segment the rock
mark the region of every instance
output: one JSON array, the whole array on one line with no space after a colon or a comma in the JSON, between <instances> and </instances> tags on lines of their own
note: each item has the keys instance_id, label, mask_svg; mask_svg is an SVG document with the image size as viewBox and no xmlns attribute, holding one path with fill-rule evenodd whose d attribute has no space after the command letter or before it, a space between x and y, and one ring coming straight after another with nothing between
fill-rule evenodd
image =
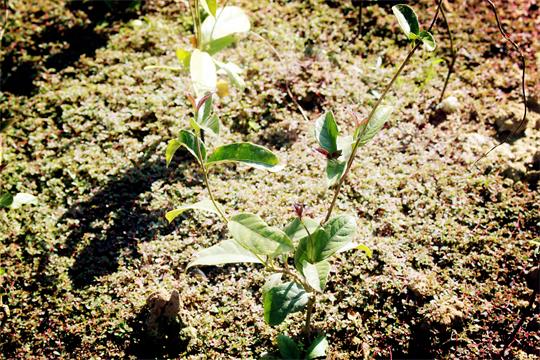
<instances>
[{"instance_id":1,"label":"rock","mask_svg":"<svg viewBox=\"0 0 540 360\"><path fill-rule=\"evenodd\" d=\"M149 296L146 303L147 314L145 321L146 330L148 335L156 338L160 337L163 332L163 328L168 326L168 324L177 322L180 309L180 300L178 291L174 290L167 301L167 295L162 293L155 293Z\"/></svg>"},{"instance_id":2,"label":"rock","mask_svg":"<svg viewBox=\"0 0 540 360\"><path fill-rule=\"evenodd\" d=\"M455 96L450 96L446 98L438 105L439 110L440 109L447 114L451 114L459 109L460 104L458 100Z\"/></svg>"},{"instance_id":3,"label":"rock","mask_svg":"<svg viewBox=\"0 0 540 360\"><path fill-rule=\"evenodd\" d=\"M521 123L523 116L523 107L516 105L511 105L506 108L501 108L496 116L495 125L499 134L504 134L511 133L515 132L515 135L520 135L524 133L527 127L529 116L522 125Z\"/></svg>"}]
</instances>

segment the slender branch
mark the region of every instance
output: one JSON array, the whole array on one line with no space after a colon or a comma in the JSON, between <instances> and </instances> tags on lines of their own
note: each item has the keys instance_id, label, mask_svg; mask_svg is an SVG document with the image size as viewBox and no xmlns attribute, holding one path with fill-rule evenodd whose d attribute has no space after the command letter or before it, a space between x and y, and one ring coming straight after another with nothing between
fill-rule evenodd
<instances>
[{"instance_id":1,"label":"slender branch","mask_svg":"<svg viewBox=\"0 0 540 360\"><path fill-rule=\"evenodd\" d=\"M526 62L525 57L518 45L509 36L504 29L498 15L497 8L491 0L486 0L494 13L497 24L499 31L506 40L510 42L519 55L522 68L521 85L521 90L524 110L522 119L519 124L518 127L504 137L498 144L494 146L480 157L474 161L473 166L497 148L508 141L512 137L519 133L521 129L526 122L527 110L526 87Z\"/></svg>"},{"instance_id":2,"label":"slender branch","mask_svg":"<svg viewBox=\"0 0 540 360\"><path fill-rule=\"evenodd\" d=\"M344 172L335 189L332 201L328 209L325 217L322 223L325 223L329 220L338 198L342 186L345 181L350 170L360 144L360 142L367 128L366 125L354 144ZM380 96L370 112L366 121L368 123L370 122L377 109L401 73L416 51L420 47L420 43L417 43L410 51L390 81L385 88L381 96ZM442 0L439 0L435 15L428 29L429 32L435 24L442 5Z\"/></svg>"},{"instance_id":3,"label":"slender branch","mask_svg":"<svg viewBox=\"0 0 540 360\"><path fill-rule=\"evenodd\" d=\"M300 105L290 89L289 84L289 80L285 76L285 81L286 91L289 96L299 111L306 122L309 122L309 119L307 115L301 105ZM257 33L250 31L250 33L258 39L264 42L271 50L278 60L282 65L285 64L279 53L273 45L266 39ZM285 65L286 70L288 65Z\"/></svg>"},{"instance_id":4,"label":"slender branch","mask_svg":"<svg viewBox=\"0 0 540 360\"><path fill-rule=\"evenodd\" d=\"M309 341L310 334L311 330L311 320L315 305L316 298L315 297L315 293L312 293L308 301L307 307L306 318L304 328L304 332L306 336L308 341Z\"/></svg>"},{"instance_id":5,"label":"slender branch","mask_svg":"<svg viewBox=\"0 0 540 360\"><path fill-rule=\"evenodd\" d=\"M514 329L512 333L508 338L502 350L498 356L503 360L506 352L515 340L516 337L524 322L533 308L537 293L533 289L533 293L531 294L527 308L523 311L522 315L518 323Z\"/></svg>"},{"instance_id":6,"label":"slender branch","mask_svg":"<svg viewBox=\"0 0 540 360\"><path fill-rule=\"evenodd\" d=\"M454 46L453 36L446 16L445 12L443 8L441 8L441 14L449 37L450 45L451 57L451 61L448 67L448 71L441 94L439 99L439 103L443 100L446 89L449 82L450 77L453 72L454 64L455 66L456 56L456 52Z\"/></svg>"},{"instance_id":7,"label":"slender branch","mask_svg":"<svg viewBox=\"0 0 540 360\"><path fill-rule=\"evenodd\" d=\"M336 203L342 186L350 170L358 149L363 135L368 126L366 126L362 132L358 137L356 141L353 146L351 154L349 158L344 172L335 189L332 201L328 209L325 217L323 223L325 223L329 220ZM415 52L420 46L420 44L416 44L409 53L396 72L391 80L387 85L384 90L382 94L379 98L369 114L366 121L368 124L371 120L376 110L400 74Z\"/></svg>"}]
</instances>

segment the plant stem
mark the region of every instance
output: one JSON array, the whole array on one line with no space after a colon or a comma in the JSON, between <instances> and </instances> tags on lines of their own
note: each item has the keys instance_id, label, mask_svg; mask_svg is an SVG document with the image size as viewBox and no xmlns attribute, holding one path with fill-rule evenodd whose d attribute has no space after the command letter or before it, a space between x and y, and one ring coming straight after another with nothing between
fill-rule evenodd
<instances>
[{"instance_id":1,"label":"plant stem","mask_svg":"<svg viewBox=\"0 0 540 360\"><path fill-rule=\"evenodd\" d=\"M502 350L499 355L500 359L504 359L505 354L514 341L518 333L526 319L532 312L537 293L533 290L532 294L531 294L527 308L523 312L521 317L518 323L512 333L508 338Z\"/></svg>"},{"instance_id":2,"label":"plant stem","mask_svg":"<svg viewBox=\"0 0 540 360\"><path fill-rule=\"evenodd\" d=\"M356 141L353 146L351 154L349 158L343 175L336 186L333 198L324 220L323 223L326 223L329 219L335 206L338 197L342 186L350 170L361 141L363 134L367 128L367 125L363 131L358 137ZM388 83L383 92L370 112L366 121L368 123L370 122L377 109L406 65L409 61L413 55L420 46L420 42L414 46L393 76L390 82Z\"/></svg>"},{"instance_id":3,"label":"plant stem","mask_svg":"<svg viewBox=\"0 0 540 360\"><path fill-rule=\"evenodd\" d=\"M451 61L448 67L448 71L441 94L439 99L439 103L442 102L451 74L452 74L456 59L456 52L454 47L453 36L445 13L443 8L441 8L441 14L449 37L451 54Z\"/></svg>"},{"instance_id":4,"label":"plant stem","mask_svg":"<svg viewBox=\"0 0 540 360\"><path fill-rule=\"evenodd\" d=\"M211 200L214 206L218 212L223 221L227 224L228 220L226 216L220 206L216 201L211 187L209 182L207 169L206 169L204 165L200 164L202 165L202 170L206 187Z\"/></svg>"},{"instance_id":5,"label":"plant stem","mask_svg":"<svg viewBox=\"0 0 540 360\"><path fill-rule=\"evenodd\" d=\"M308 301L307 307L306 318L304 328L304 332L308 341L310 340L311 324L311 320L314 309L316 299L315 298L315 293L312 293Z\"/></svg>"}]
</instances>

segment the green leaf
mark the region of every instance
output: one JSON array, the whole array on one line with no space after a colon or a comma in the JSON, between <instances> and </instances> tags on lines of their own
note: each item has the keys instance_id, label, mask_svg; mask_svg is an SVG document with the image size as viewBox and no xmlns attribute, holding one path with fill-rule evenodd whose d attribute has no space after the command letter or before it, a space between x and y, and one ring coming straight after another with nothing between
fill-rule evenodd
<instances>
[{"instance_id":1,"label":"green leaf","mask_svg":"<svg viewBox=\"0 0 540 360\"><path fill-rule=\"evenodd\" d=\"M199 157L199 146L200 148L200 152L202 156L202 160L206 158L206 151L204 143L199 139L191 132L187 130L180 130L179 134L177 138L170 141L167 147L166 152L166 163L168 167L175 153L179 148L183 146L197 159L202 163L203 162Z\"/></svg>"},{"instance_id":2,"label":"green leaf","mask_svg":"<svg viewBox=\"0 0 540 360\"><path fill-rule=\"evenodd\" d=\"M401 4L392 7L392 10L397 19L400 26L404 32L406 36L410 39L416 39L419 34L419 25L417 16L413 9L407 5Z\"/></svg>"},{"instance_id":3,"label":"green leaf","mask_svg":"<svg viewBox=\"0 0 540 360\"><path fill-rule=\"evenodd\" d=\"M13 197L9 192L8 194L7 192L0 195L0 208L9 208L13 202Z\"/></svg>"},{"instance_id":4,"label":"green leaf","mask_svg":"<svg viewBox=\"0 0 540 360\"><path fill-rule=\"evenodd\" d=\"M228 47L236 41L236 37L233 35L229 35L227 36L213 40L204 45L204 49L211 55L213 55L225 48Z\"/></svg>"},{"instance_id":5,"label":"green leaf","mask_svg":"<svg viewBox=\"0 0 540 360\"><path fill-rule=\"evenodd\" d=\"M299 348L295 341L286 335L281 334L277 336L277 342L280 353L283 359L289 359L293 360L302 359L301 353Z\"/></svg>"},{"instance_id":6,"label":"green leaf","mask_svg":"<svg viewBox=\"0 0 540 360\"><path fill-rule=\"evenodd\" d=\"M220 129L220 124L219 119L216 114L213 113L213 106L212 95L206 99L206 100L201 107L197 113L197 122L196 120L197 127L201 128L210 133L215 135L219 135Z\"/></svg>"},{"instance_id":7,"label":"green leaf","mask_svg":"<svg viewBox=\"0 0 540 360\"><path fill-rule=\"evenodd\" d=\"M217 0L201 0L201 4L204 9L209 15L216 16L217 4Z\"/></svg>"},{"instance_id":8,"label":"green leaf","mask_svg":"<svg viewBox=\"0 0 540 360\"><path fill-rule=\"evenodd\" d=\"M214 59L214 61L218 67L226 72L229 78L234 85L238 88L242 90L244 89L246 85L240 74L243 70L235 64L231 62L225 63L220 62Z\"/></svg>"},{"instance_id":9,"label":"green leaf","mask_svg":"<svg viewBox=\"0 0 540 360\"><path fill-rule=\"evenodd\" d=\"M279 158L271 151L265 147L245 142L247 143L235 143L218 147L214 149L214 151L207 159L206 164L209 166L227 162L240 162L255 168L274 172L280 170L284 167L279 164Z\"/></svg>"},{"instance_id":10,"label":"green leaf","mask_svg":"<svg viewBox=\"0 0 540 360\"><path fill-rule=\"evenodd\" d=\"M17 209L24 205L28 205L30 204L34 205L38 204L37 199L34 195L26 193L17 193L13 198L10 207L13 209Z\"/></svg>"},{"instance_id":11,"label":"green leaf","mask_svg":"<svg viewBox=\"0 0 540 360\"><path fill-rule=\"evenodd\" d=\"M303 261L306 260L313 264L320 262L328 258L337 252L351 242L356 231L356 223L354 217L347 215L340 215L329 220L323 227L312 233L311 242L309 237L303 238L299 243L295 252L295 264L298 270L302 270Z\"/></svg>"},{"instance_id":12,"label":"green leaf","mask_svg":"<svg viewBox=\"0 0 540 360\"><path fill-rule=\"evenodd\" d=\"M373 116L367 125L365 125L365 130L362 132L358 132L357 135L361 137L359 144L361 146L365 145L369 141L381 130L384 125L388 120L394 108L387 106L379 106L375 111Z\"/></svg>"},{"instance_id":13,"label":"green leaf","mask_svg":"<svg viewBox=\"0 0 540 360\"><path fill-rule=\"evenodd\" d=\"M434 51L436 47L436 43L434 38L432 34L430 32L426 31L421 31L418 36L421 41L422 41L423 45L424 48L428 51Z\"/></svg>"},{"instance_id":14,"label":"green leaf","mask_svg":"<svg viewBox=\"0 0 540 360\"><path fill-rule=\"evenodd\" d=\"M210 199L204 199L193 204L184 205L180 207L170 211L166 213L165 217L170 223L177 217L187 210L200 210L217 214L220 214Z\"/></svg>"},{"instance_id":15,"label":"green leaf","mask_svg":"<svg viewBox=\"0 0 540 360\"><path fill-rule=\"evenodd\" d=\"M326 358L326 353L329 345L325 335L320 335L322 336L317 337L310 346L307 351L306 358L309 360L319 358Z\"/></svg>"},{"instance_id":16,"label":"green leaf","mask_svg":"<svg viewBox=\"0 0 540 360\"><path fill-rule=\"evenodd\" d=\"M287 253L293 249L293 244L287 235L279 229L271 227L267 224L257 215L248 213L241 213L234 216L229 220L228 225L229 231L234 239L242 246L255 254L274 257L280 254Z\"/></svg>"},{"instance_id":17,"label":"green leaf","mask_svg":"<svg viewBox=\"0 0 540 360\"><path fill-rule=\"evenodd\" d=\"M225 240L209 248L203 250L198 253L193 261L188 264L187 268L203 265L220 265L230 263L261 263L259 259L252 253L240 245L235 240L229 239L231 240Z\"/></svg>"},{"instance_id":18,"label":"green leaf","mask_svg":"<svg viewBox=\"0 0 540 360\"><path fill-rule=\"evenodd\" d=\"M338 150L337 145L337 140L339 132L333 113L330 110L316 120L315 125L315 136L317 140L321 147L328 151L330 154L334 153Z\"/></svg>"},{"instance_id":19,"label":"green leaf","mask_svg":"<svg viewBox=\"0 0 540 360\"><path fill-rule=\"evenodd\" d=\"M326 170L328 185L330 187L334 186L342 177L345 171L347 162L348 162L352 152L353 136L338 136L337 141L337 149L341 152L340 156L336 159L328 159L327 162Z\"/></svg>"},{"instance_id":20,"label":"green leaf","mask_svg":"<svg viewBox=\"0 0 540 360\"><path fill-rule=\"evenodd\" d=\"M295 244L301 239L309 235L306 230L306 227L309 233L313 233L319 227L319 223L314 220L309 218L304 218L301 222L299 218L295 218L285 227L284 231ZM303 220L304 225L301 224Z\"/></svg>"},{"instance_id":21,"label":"green leaf","mask_svg":"<svg viewBox=\"0 0 540 360\"><path fill-rule=\"evenodd\" d=\"M187 50L180 48L176 50L176 56L179 61L184 67L184 68L189 69L190 66L191 52Z\"/></svg>"},{"instance_id":22,"label":"green leaf","mask_svg":"<svg viewBox=\"0 0 540 360\"><path fill-rule=\"evenodd\" d=\"M191 79L195 92L197 98L200 98L208 92L216 92L217 77L216 68L211 56L207 53L196 49L191 53L190 70Z\"/></svg>"},{"instance_id":23,"label":"green leaf","mask_svg":"<svg viewBox=\"0 0 540 360\"><path fill-rule=\"evenodd\" d=\"M272 276L263 288L263 296L264 318L269 325L277 325L284 321L289 314L300 311L305 307L308 301L309 297L308 293L304 290L302 286L293 282L280 283L281 274L274 274L279 276Z\"/></svg>"},{"instance_id":24,"label":"green leaf","mask_svg":"<svg viewBox=\"0 0 540 360\"><path fill-rule=\"evenodd\" d=\"M356 243L355 242L351 242L337 251L337 253L341 253L344 252L351 250L360 250L364 252L368 258L372 258L373 253L371 249L365 245Z\"/></svg>"},{"instance_id":25,"label":"green leaf","mask_svg":"<svg viewBox=\"0 0 540 360\"><path fill-rule=\"evenodd\" d=\"M201 28L202 32L203 44L207 44L214 40L222 38L233 34L250 32L250 24L249 19L241 8L234 6L227 6L224 8L219 8L216 13L216 16L209 15L203 22Z\"/></svg>"},{"instance_id":26,"label":"green leaf","mask_svg":"<svg viewBox=\"0 0 540 360\"><path fill-rule=\"evenodd\" d=\"M321 292L324 288L326 284L330 270L330 263L326 260L313 264L309 263L308 261L304 260L302 263L302 273L310 286L317 291Z\"/></svg>"}]
</instances>

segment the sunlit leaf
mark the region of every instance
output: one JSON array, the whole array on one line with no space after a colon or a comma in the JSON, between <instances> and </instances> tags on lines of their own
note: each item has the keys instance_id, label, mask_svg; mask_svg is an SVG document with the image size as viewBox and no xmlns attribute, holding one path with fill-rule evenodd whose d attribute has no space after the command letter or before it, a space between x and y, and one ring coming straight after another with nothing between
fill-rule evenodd
<instances>
[{"instance_id":1,"label":"sunlit leaf","mask_svg":"<svg viewBox=\"0 0 540 360\"><path fill-rule=\"evenodd\" d=\"M379 106L375 111L374 115L366 126L364 132L355 132L361 139L359 143L360 146L365 145L369 141L381 130L384 125L388 120L393 110L393 108L389 106Z\"/></svg>"},{"instance_id":2,"label":"sunlit leaf","mask_svg":"<svg viewBox=\"0 0 540 360\"><path fill-rule=\"evenodd\" d=\"M213 153L209 155L206 164L209 166L227 162L240 162L255 168L271 171L279 171L284 167L279 164L279 158L271 151L265 147L250 143L233 143L215 148Z\"/></svg>"},{"instance_id":3,"label":"sunlit leaf","mask_svg":"<svg viewBox=\"0 0 540 360\"><path fill-rule=\"evenodd\" d=\"M345 251L354 250L360 250L364 252L368 258L371 258L373 254L372 250L367 246L362 244L359 244L354 242L350 242L350 243L343 247L339 249L336 253L347 252Z\"/></svg>"},{"instance_id":4,"label":"sunlit leaf","mask_svg":"<svg viewBox=\"0 0 540 360\"><path fill-rule=\"evenodd\" d=\"M187 210L199 210L219 214L218 210L215 207L211 200L207 199L202 200L193 204L184 205L171 211L167 212L165 216L169 223L173 221L177 217Z\"/></svg>"},{"instance_id":5,"label":"sunlit leaf","mask_svg":"<svg viewBox=\"0 0 540 360\"><path fill-rule=\"evenodd\" d=\"M305 276L306 280L311 287L317 291L321 292L324 288L326 284L330 270L330 263L325 260L318 262L314 264L308 262L305 259L302 263L302 274Z\"/></svg>"},{"instance_id":6,"label":"sunlit leaf","mask_svg":"<svg viewBox=\"0 0 540 360\"><path fill-rule=\"evenodd\" d=\"M242 69L235 64L230 62L226 63L221 62L214 59L214 61L219 68L225 71L232 82L236 87L240 89L244 89L246 85L244 81L240 75L242 71Z\"/></svg>"},{"instance_id":7,"label":"sunlit leaf","mask_svg":"<svg viewBox=\"0 0 540 360\"><path fill-rule=\"evenodd\" d=\"M308 232L313 233L319 226L319 222L309 218L305 218L301 221L299 218L295 218L285 227L284 231L295 244L301 239L308 236Z\"/></svg>"},{"instance_id":8,"label":"sunlit leaf","mask_svg":"<svg viewBox=\"0 0 540 360\"><path fill-rule=\"evenodd\" d=\"M421 31L419 34L419 38L422 42L423 43L423 47L428 51L434 51L436 47L436 43L434 38L432 34L430 32L426 31Z\"/></svg>"},{"instance_id":9,"label":"sunlit leaf","mask_svg":"<svg viewBox=\"0 0 540 360\"><path fill-rule=\"evenodd\" d=\"M314 129L316 138L321 147L330 153L334 153L338 150L337 145L337 140L339 133L338 127L333 114L330 110L323 115L316 120Z\"/></svg>"},{"instance_id":10,"label":"sunlit leaf","mask_svg":"<svg viewBox=\"0 0 540 360\"><path fill-rule=\"evenodd\" d=\"M196 258L186 267L189 268L194 266L207 265L220 265L230 263L260 263L260 260L252 253L240 245L236 241L232 240L225 240L209 248L203 250L197 253Z\"/></svg>"},{"instance_id":11,"label":"sunlit leaf","mask_svg":"<svg viewBox=\"0 0 540 360\"><path fill-rule=\"evenodd\" d=\"M13 200L10 206L13 209L17 209L24 205L35 205L38 203L37 199L34 195L27 193L17 193L13 198Z\"/></svg>"},{"instance_id":12,"label":"sunlit leaf","mask_svg":"<svg viewBox=\"0 0 540 360\"><path fill-rule=\"evenodd\" d=\"M316 338L307 350L306 355L306 359L310 360L313 359L322 358L326 358L326 354L329 346L328 341L325 335L320 335L320 336Z\"/></svg>"},{"instance_id":13,"label":"sunlit leaf","mask_svg":"<svg viewBox=\"0 0 540 360\"><path fill-rule=\"evenodd\" d=\"M271 227L267 224L257 215L248 213L241 213L232 217L228 223L228 229L233 238L242 246L255 254L274 257L281 254L286 253L294 249L292 242L284 232L277 228Z\"/></svg>"},{"instance_id":14,"label":"sunlit leaf","mask_svg":"<svg viewBox=\"0 0 540 360\"><path fill-rule=\"evenodd\" d=\"M184 68L189 69L190 65L191 52L187 50L180 48L176 50L176 56L179 61L184 67Z\"/></svg>"},{"instance_id":15,"label":"sunlit leaf","mask_svg":"<svg viewBox=\"0 0 540 360\"><path fill-rule=\"evenodd\" d=\"M197 98L204 96L208 92L215 92L217 79L216 68L211 56L207 53L196 49L192 53L190 63L190 74Z\"/></svg>"},{"instance_id":16,"label":"sunlit leaf","mask_svg":"<svg viewBox=\"0 0 540 360\"><path fill-rule=\"evenodd\" d=\"M400 4L392 7L392 10L397 19L400 26L404 32L406 36L410 39L416 39L419 34L419 25L417 16L413 9L409 6L404 4Z\"/></svg>"},{"instance_id":17,"label":"sunlit leaf","mask_svg":"<svg viewBox=\"0 0 540 360\"><path fill-rule=\"evenodd\" d=\"M196 159L200 159L199 153L202 157L203 161L206 157L206 151L204 143L199 139L191 132L187 130L181 130L177 138L170 141L167 147L166 152L166 163L168 167L176 151L182 146L186 148Z\"/></svg>"},{"instance_id":18,"label":"sunlit leaf","mask_svg":"<svg viewBox=\"0 0 540 360\"><path fill-rule=\"evenodd\" d=\"M250 20L241 8L234 6L227 6L224 8L219 8L216 13L216 16L209 15L203 22L201 27L203 40L203 44L208 44L213 40L222 38L233 34L250 32Z\"/></svg>"},{"instance_id":19,"label":"sunlit leaf","mask_svg":"<svg viewBox=\"0 0 540 360\"><path fill-rule=\"evenodd\" d=\"M217 0L201 0L201 4L204 9L209 15L216 16L217 4Z\"/></svg>"}]
</instances>

